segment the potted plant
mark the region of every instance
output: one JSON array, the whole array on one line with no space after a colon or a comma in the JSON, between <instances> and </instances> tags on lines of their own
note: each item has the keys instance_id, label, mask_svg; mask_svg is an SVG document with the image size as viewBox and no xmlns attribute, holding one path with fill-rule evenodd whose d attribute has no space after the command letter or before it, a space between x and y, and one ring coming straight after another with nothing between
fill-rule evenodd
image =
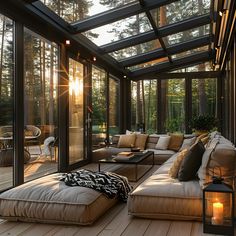
<instances>
[{"instance_id":1,"label":"potted plant","mask_svg":"<svg viewBox=\"0 0 236 236\"><path fill-rule=\"evenodd\" d=\"M191 122L191 126L193 130L196 134L206 133L212 130L217 127L217 120L214 116L206 115L200 115L192 118Z\"/></svg>"}]
</instances>

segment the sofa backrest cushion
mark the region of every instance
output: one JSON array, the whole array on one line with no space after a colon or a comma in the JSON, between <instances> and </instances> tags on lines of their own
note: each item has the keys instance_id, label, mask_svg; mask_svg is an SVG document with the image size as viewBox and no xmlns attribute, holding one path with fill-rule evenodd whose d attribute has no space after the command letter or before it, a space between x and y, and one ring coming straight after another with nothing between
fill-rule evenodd
<instances>
[{"instance_id":1,"label":"sofa backrest cushion","mask_svg":"<svg viewBox=\"0 0 236 236\"><path fill-rule=\"evenodd\" d=\"M171 138L170 139L169 146L168 144L168 149L172 150L177 151L179 150L183 142L184 136L183 134L170 134L172 133L169 134Z\"/></svg>"},{"instance_id":2,"label":"sofa backrest cushion","mask_svg":"<svg viewBox=\"0 0 236 236\"><path fill-rule=\"evenodd\" d=\"M220 137L213 139L210 144L203 156L202 165L198 172L199 179L199 183L203 189L209 182L212 182L212 176L221 176L224 178L224 182L230 185L234 184L233 183L233 178L235 174L236 156L236 152L235 147L231 144L225 139L224 140Z\"/></svg>"},{"instance_id":3,"label":"sofa backrest cushion","mask_svg":"<svg viewBox=\"0 0 236 236\"><path fill-rule=\"evenodd\" d=\"M128 135L120 135L120 136L117 146L118 148L125 147L134 147L136 136L135 134L130 134Z\"/></svg>"},{"instance_id":4,"label":"sofa backrest cushion","mask_svg":"<svg viewBox=\"0 0 236 236\"><path fill-rule=\"evenodd\" d=\"M156 143L155 149L166 150L168 147L171 137L169 136L161 136L158 140L157 145Z\"/></svg>"},{"instance_id":5,"label":"sofa backrest cushion","mask_svg":"<svg viewBox=\"0 0 236 236\"><path fill-rule=\"evenodd\" d=\"M187 181L195 179L198 170L201 165L202 161L202 157L205 150L205 148L202 142L200 141L196 143L189 149L189 151L187 155L184 159L180 167L180 169L178 175L178 179L181 181Z\"/></svg>"},{"instance_id":6,"label":"sofa backrest cushion","mask_svg":"<svg viewBox=\"0 0 236 236\"><path fill-rule=\"evenodd\" d=\"M195 142L196 141L196 137L191 137L193 138L186 138L184 139L181 147L179 151L181 151L185 149L189 149Z\"/></svg>"},{"instance_id":7,"label":"sofa backrest cushion","mask_svg":"<svg viewBox=\"0 0 236 236\"><path fill-rule=\"evenodd\" d=\"M169 176L172 178L176 178L178 177L178 173L182 162L187 155L189 151L188 149L185 149L180 152L178 152L176 157L171 167L168 172Z\"/></svg>"},{"instance_id":8,"label":"sofa backrest cushion","mask_svg":"<svg viewBox=\"0 0 236 236\"><path fill-rule=\"evenodd\" d=\"M136 136L135 145L133 145L137 148L141 148L139 149L144 150L146 145L146 143L148 136L147 134L136 134Z\"/></svg>"}]
</instances>

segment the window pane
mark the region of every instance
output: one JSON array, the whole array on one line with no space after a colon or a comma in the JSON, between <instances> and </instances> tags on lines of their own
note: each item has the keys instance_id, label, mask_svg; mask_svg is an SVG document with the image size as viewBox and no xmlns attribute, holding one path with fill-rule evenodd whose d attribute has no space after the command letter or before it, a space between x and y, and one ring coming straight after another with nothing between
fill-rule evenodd
<instances>
[{"instance_id":1,"label":"window pane","mask_svg":"<svg viewBox=\"0 0 236 236\"><path fill-rule=\"evenodd\" d=\"M0 14L0 115L0 177L0 191L10 187L13 185L13 163L14 159L13 134L13 123L14 85L14 65L13 42L13 21L3 15Z\"/></svg>"},{"instance_id":2,"label":"window pane","mask_svg":"<svg viewBox=\"0 0 236 236\"><path fill-rule=\"evenodd\" d=\"M57 171L57 141L58 137L57 126L57 104L58 72L58 49L57 45L45 39L31 31L25 28L24 35L24 73L25 77L24 82L25 86L24 97L24 113L25 135L25 159L28 159L24 172L25 178L26 181Z\"/></svg>"},{"instance_id":3,"label":"window pane","mask_svg":"<svg viewBox=\"0 0 236 236\"><path fill-rule=\"evenodd\" d=\"M209 79L192 79L192 114L193 118L195 116L202 115L206 114L214 116L216 115L216 88L217 80L213 78Z\"/></svg>"},{"instance_id":4,"label":"window pane","mask_svg":"<svg viewBox=\"0 0 236 236\"><path fill-rule=\"evenodd\" d=\"M204 46L202 47L197 48L190 50L186 51L176 54L175 54L171 56L173 60L174 59L179 59L183 57L189 56L195 53L201 52L208 51L208 47L210 46Z\"/></svg>"},{"instance_id":5,"label":"window pane","mask_svg":"<svg viewBox=\"0 0 236 236\"><path fill-rule=\"evenodd\" d=\"M168 36L163 38L164 41L167 46L169 45L173 45L175 44L184 42L190 40L195 39L198 37L206 35L210 33L210 26L209 24L207 25L201 26L197 28L195 28L181 32L174 34Z\"/></svg>"},{"instance_id":6,"label":"window pane","mask_svg":"<svg viewBox=\"0 0 236 236\"><path fill-rule=\"evenodd\" d=\"M136 1L137 0L122 0L116 1L96 0L90 1L92 0L69 0L71 1L65 0L39 0L42 2L49 8L61 17L66 21L70 23L87 18L94 15L101 13L110 9L112 9L120 7Z\"/></svg>"},{"instance_id":7,"label":"window pane","mask_svg":"<svg viewBox=\"0 0 236 236\"><path fill-rule=\"evenodd\" d=\"M119 104L120 98L120 94L119 81L112 77L110 77L109 80L109 136L120 133L119 132L119 128L120 108L120 102Z\"/></svg>"},{"instance_id":8,"label":"window pane","mask_svg":"<svg viewBox=\"0 0 236 236\"><path fill-rule=\"evenodd\" d=\"M136 45L126 48L110 53L111 56L118 60L126 59L126 58L142 54L142 53L146 53L156 49L160 48L160 44L159 40L153 40L148 42Z\"/></svg>"},{"instance_id":9,"label":"window pane","mask_svg":"<svg viewBox=\"0 0 236 236\"><path fill-rule=\"evenodd\" d=\"M93 65L92 72L92 109L93 113L92 114L92 141L93 149L99 148L102 142L103 144L106 137L107 123L106 111L107 109L106 100L106 75L105 71L94 66Z\"/></svg>"},{"instance_id":10,"label":"window pane","mask_svg":"<svg viewBox=\"0 0 236 236\"><path fill-rule=\"evenodd\" d=\"M197 65L187 67L182 69L179 69L171 72L175 73L178 72L180 73L183 72L190 72L205 71L213 71L213 69L209 62L204 62L206 63L201 63Z\"/></svg>"},{"instance_id":11,"label":"window pane","mask_svg":"<svg viewBox=\"0 0 236 236\"><path fill-rule=\"evenodd\" d=\"M210 0L180 0L159 8L151 11L152 16L155 21L157 26L160 27L170 24L174 23L187 19L191 17L202 15L210 12Z\"/></svg>"},{"instance_id":12,"label":"window pane","mask_svg":"<svg viewBox=\"0 0 236 236\"><path fill-rule=\"evenodd\" d=\"M152 134L157 132L157 80L145 80L144 83L144 87L145 105L145 127L146 133Z\"/></svg>"},{"instance_id":13,"label":"window pane","mask_svg":"<svg viewBox=\"0 0 236 236\"><path fill-rule=\"evenodd\" d=\"M170 61L168 59L168 57L164 57L162 58L150 61L145 63L139 64L129 67L127 68L130 69L131 71L144 68L152 66L166 62Z\"/></svg>"},{"instance_id":14,"label":"window pane","mask_svg":"<svg viewBox=\"0 0 236 236\"><path fill-rule=\"evenodd\" d=\"M137 103L137 82L131 81L131 130L136 130L137 126L136 128L136 119Z\"/></svg>"},{"instance_id":15,"label":"window pane","mask_svg":"<svg viewBox=\"0 0 236 236\"><path fill-rule=\"evenodd\" d=\"M142 13L141 14L129 17L130 18L123 19L118 21L111 24L105 25L85 32L84 35L90 39L92 41L99 46L103 45L122 39L139 34L140 33L146 32L151 30L152 28L150 23L146 15L147 14Z\"/></svg>"},{"instance_id":16,"label":"window pane","mask_svg":"<svg viewBox=\"0 0 236 236\"><path fill-rule=\"evenodd\" d=\"M84 159L84 107L83 90L84 86L83 81L83 64L80 63L70 58L69 61L69 163L71 164L79 161Z\"/></svg>"},{"instance_id":17,"label":"window pane","mask_svg":"<svg viewBox=\"0 0 236 236\"><path fill-rule=\"evenodd\" d=\"M172 79L170 80L162 80L161 84L162 100L162 106L163 118L165 130L167 132L178 132L176 131L184 132L185 130L185 79Z\"/></svg>"}]
</instances>

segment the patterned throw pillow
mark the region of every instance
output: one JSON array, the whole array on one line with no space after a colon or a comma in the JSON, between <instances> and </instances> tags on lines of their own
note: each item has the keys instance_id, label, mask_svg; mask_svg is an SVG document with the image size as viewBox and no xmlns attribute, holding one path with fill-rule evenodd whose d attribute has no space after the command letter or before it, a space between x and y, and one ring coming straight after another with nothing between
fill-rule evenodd
<instances>
[{"instance_id":1,"label":"patterned throw pillow","mask_svg":"<svg viewBox=\"0 0 236 236\"><path fill-rule=\"evenodd\" d=\"M134 147L136 136L135 134L130 134L128 135L120 135L120 136L117 147L119 148L124 147L122 148L127 148Z\"/></svg>"},{"instance_id":2,"label":"patterned throw pillow","mask_svg":"<svg viewBox=\"0 0 236 236\"><path fill-rule=\"evenodd\" d=\"M178 176L179 169L181 165L182 162L188 153L189 150L187 149L182 150L181 152L177 153L177 156L174 162L173 163L173 164L168 172L171 178L177 178Z\"/></svg>"}]
</instances>

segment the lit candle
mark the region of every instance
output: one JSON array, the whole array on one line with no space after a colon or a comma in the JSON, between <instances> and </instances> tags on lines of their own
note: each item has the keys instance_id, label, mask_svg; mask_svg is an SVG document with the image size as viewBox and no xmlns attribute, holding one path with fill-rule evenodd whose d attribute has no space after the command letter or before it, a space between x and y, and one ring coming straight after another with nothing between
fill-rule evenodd
<instances>
[{"instance_id":1,"label":"lit candle","mask_svg":"<svg viewBox=\"0 0 236 236\"><path fill-rule=\"evenodd\" d=\"M213 202L213 211L212 224L215 225L219 225L223 224L223 204L219 202L215 202L214 204Z\"/></svg>"}]
</instances>

